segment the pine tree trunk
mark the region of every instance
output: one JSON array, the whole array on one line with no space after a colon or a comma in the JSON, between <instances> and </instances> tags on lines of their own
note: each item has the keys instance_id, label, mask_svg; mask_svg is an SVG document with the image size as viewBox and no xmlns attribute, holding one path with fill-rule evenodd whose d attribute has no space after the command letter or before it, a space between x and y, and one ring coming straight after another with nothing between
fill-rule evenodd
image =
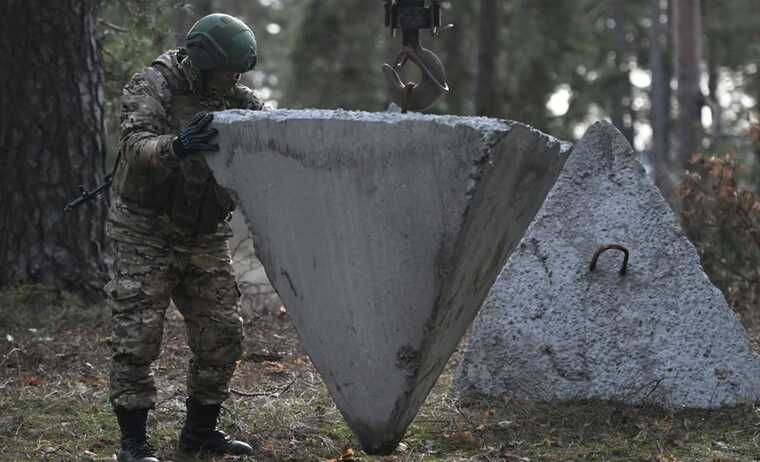
<instances>
[{"instance_id":1,"label":"pine tree trunk","mask_svg":"<svg viewBox=\"0 0 760 462\"><path fill-rule=\"evenodd\" d=\"M90 190L103 176L105 158L103 74L95 42L95 0L64 0L53 2L41 0L4 0L0 5L0 113L0 209L0 286L32 282L98 296L106 275L103 257L105 198L93 201L64 216L63 207L81 184Z\"/></svg>"},{"instance_id":2,"label":"pine tree trunk","mask_svg":"<svg viewBox=\"0 0 760 462\"><path fill-rule=\"evenodd\" d=\"M661 0L650 0L650 11L652 22L652 26L650 30L650 67L652 74L650 97L651 103L650 119L653 132L653 141L652 148L655 170L655 182L661 190L666 198L671 199L675 188L670 175L672 168L672 162L670 157L669 132L670 106L669 102L670 94L669 90L670 82L670 76L667 70L664 49L667 45L667 25L662 23L661 18L665 12L661 6Z\"/></svg>"},{"instance_id":3,"label":"pine tree trunk","mask_svg":"<svg viewBox=\"0 0 760 462\"><path fill-rule=\"evenodd\" d=\"M617 127L630 143L634 143L634 121L635 113L631 110L632 100L632 88L627 61L630 52L626 40L626 27L625 0L615 0L608 3L609 15L614 21L615 53L615 68L614 73L611 77L610 97L610 113L613 125Z\"/></svg>"},{"instance_id":4,"label":"pine tree trunk","mask_svg":"<svg viewBox=\"0 0 760 462\"><path fill-rule=\"evenodd\" d=\"M465 38L464 35L465 30L461 22L462 13L457 11L456 13L458 22L453 29L443 32L443 57L446 68L447 76L450 87L450 94L445 97L446 106L448 114L462 115L466 115L466 105L470 95L466 87L467 77L467 73L469 69L467 50L462 45ZM452 9L462 9L468 6L463 4L456 4Z\"/></svg>"},{"instance_id":5,"label":"pine tree trunk","mask_svg":"<svg viewBox=\"0 0 760 462\"><path fill-rule=\"evenodd\" d=\"M701 109L703 105L703 99L700 89L700 63L702 47L701 40L702 34L700 0L675 0L674 9L675 16L674 25L676 52L676 69L678 81L677 99L679 107L678 124L678 141L677 172L679 177L687 165L692 155L701 150L702 140Z\"/></svg>"},{"instance_id":6,"label":"pine tree trunk","mask_svg":"<svg viewBox=\"0 0 760 462\"><path fill-rule=\"evenodd\" d=\"M495 63L498 50L498 42L496 38L498 33L499 17L498 13L501 2L494 0L480 0L480 19L478 41L477 70L475 86L475 114L481 116L499 116L498 104L495 95L496 67Z\"/></svg>"},{"instance_id":7,"label":"pine tree trunk","mask_svg":"<svg viewBox=\"0 0 760 462\"><path fill-rule=\"evenodd\" d=\"M720 79L717 44L706 39L707 51L707 61L708 87L707 102L710 108L712 118L711 137L710 145L713 150L720 147L723 137L723 112L718 99L718 95Z\"/></svg>"}]
</instances>

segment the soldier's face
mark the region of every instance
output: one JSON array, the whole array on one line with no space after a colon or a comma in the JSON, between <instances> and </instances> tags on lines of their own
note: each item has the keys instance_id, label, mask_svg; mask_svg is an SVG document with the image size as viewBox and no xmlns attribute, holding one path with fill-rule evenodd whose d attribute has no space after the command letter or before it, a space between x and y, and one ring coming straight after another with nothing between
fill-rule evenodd
<instances>
[{"instance_id":1,"label":"soldier's face","mask_svg":"<svg viewBox=\"0 0 760 462\"><path fill-rule=\"evenodd\" d=\"M216 91L224 91L228 90L240 80L241 74L222 70L208 70L206 76L206 86L209 90Z\"/></svg>"}]
</instances>

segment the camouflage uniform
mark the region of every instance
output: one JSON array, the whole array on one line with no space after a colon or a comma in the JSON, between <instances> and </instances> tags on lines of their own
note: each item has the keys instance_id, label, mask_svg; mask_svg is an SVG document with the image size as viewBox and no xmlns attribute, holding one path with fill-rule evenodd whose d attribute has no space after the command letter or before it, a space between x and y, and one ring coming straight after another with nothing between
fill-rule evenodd
<instances>
[{"instance_id":1,"label":"camouflage uniform","mask_svg":"<svg viewBox=\"0 0 760 462\"><path fill-rule=\"evenodd\" d=\"M172 151L172 141L196 112L235 108L261 110L262 105L249 88L238 84L224 94L214 94L204 91L198 70L194 68L185 51L181 49L167 52L130 80L123 90L121 124L121 163L114 180L115 195L108 216L106 231L113 245L115 259L111 281L105 286L112 312L112 340L111 401L114 406L129 409L153 408L156 391L150 368L160 351L164 314L171 298L185 318L189 342L193 355L187 380L188 394L203 404L219 404L228 397L229 382L241 353L242 325L239 301L240 295L232 269L229 240L232 234L227 220L234 206L229 194L214 181L202 155L195 155L179 160Z\"/></svg>"}]
</instances>

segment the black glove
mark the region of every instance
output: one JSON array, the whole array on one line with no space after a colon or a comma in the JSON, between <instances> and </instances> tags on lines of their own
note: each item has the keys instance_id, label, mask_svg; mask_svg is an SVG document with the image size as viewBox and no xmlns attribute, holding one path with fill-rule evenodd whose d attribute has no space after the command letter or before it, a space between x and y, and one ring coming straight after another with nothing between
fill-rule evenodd
<instances>
[{"instance_id":1,"label":"black glove","mask_svg":"<svg viewBox=\"0 0 760 462\"><path fill-rule=\"evenodd\" d=\"M189 125L181 130L179 136L173 141L172 146L174 152L177 157L182 159L193 153L200 152L219 151L219 144L209 144L209 141L218 134L218 129L207 129L213 118L213 114L205 112L198 112L193 117Z\"/></svg>"}]
</instances>

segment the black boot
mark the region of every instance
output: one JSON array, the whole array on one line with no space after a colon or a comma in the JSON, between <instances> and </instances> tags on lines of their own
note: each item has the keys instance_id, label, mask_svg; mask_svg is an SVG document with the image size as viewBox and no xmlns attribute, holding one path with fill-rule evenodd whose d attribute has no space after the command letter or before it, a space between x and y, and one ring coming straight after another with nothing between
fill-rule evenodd
<instances>
[{"instance_id":1,"label":"black boot","mask_svg":"<svg viewBox=\"0 0 760 462\"><path fill-rule=\"evenodd\" d=\"M186 402L187 408L187 418L180 437L179 447L182 452L194 454L231 455L253 455L254 451L250 444L232 439L222 431L216 430L216 426L221 408L221 404L204 405L188 397Z\"/></svg>"},{"instance_id":2,"label":"black boot","mask_svg":"<svg viewBox=\"0 0 760 462\"><path fill-rule=\"evenodd\" d=\"M148 409L134 409L114 408L121 431L121 451L118 457L118 462L161 462L156 457L154 448L147 442L146 435L146 422L148 413Z\"/></svg>"}]
</instances>

